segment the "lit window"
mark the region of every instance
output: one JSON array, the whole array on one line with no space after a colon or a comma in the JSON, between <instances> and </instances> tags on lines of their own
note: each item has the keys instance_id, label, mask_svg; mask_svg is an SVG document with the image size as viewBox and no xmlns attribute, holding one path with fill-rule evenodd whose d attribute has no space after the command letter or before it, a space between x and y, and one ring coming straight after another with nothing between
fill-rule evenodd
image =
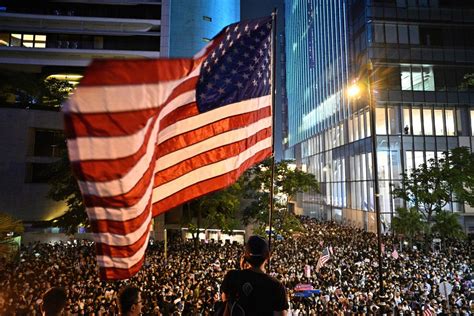
<instances>
[{"instance_id":1,"label":"lit window","mask_svg":"<svg viewBox=\"0 0 474 316\"><path fill-rule=\"evenodd\" d=\"M367 131L367 137L371 136L370 121L370 111L366 111L368 112L365 112L366 123Z\"/></svg>"},{"instance_id":2,"label":"lit window","mask_svg":"<svg viewBox=\"0 0 474 316\"><path fill-rule=\"evenodd\" d=\"M356 114L354 117L353 123L354 121L354 141L358 140L359 138L359 118Z\"/></svg>"},{"instance_id":3,"label":"lit window","mask_svg":"<svg viewBox=\"0 0 474 316\"><path fill-rule=\"evenodd\" d=\"M405 163L405 168L407 172L407 174L410 174L412 169L413 169L413 155L412 157L413 152L411 151L406 151L405 154L405 159L406 165Z\"/></svg>"},{"instance_id":4,"label":"lit window","mask_svg":"<svg viewBox=\"0 0 474 316\"><path fill-rule=\"evenodd\" d=\"M411 127L410 116L410 112L409 108L404 108L403 111L403 124L404 134L411 134L410 125Z\"/></svg>"},{"instance_id":5,"label":"lit window","mask_svg":"<svg viewBox=\"0 0 474 316\"><path fill-rule=\"evenodd\" d=\"M471 125L471 135L474 136L474 110L472 110L470 111Z\"/></svg>"},{"instance_id":6,"label":"lit window","mask_svg":"<svg viewBox=\"0 0 474 316\"><path fill-rule=\"evenodd\" d=\"M385 135L386 133L386 123L385 112L385 108L376 108L376 134L381 135Z\"/></svg>"},{"instance_id":7,"label":"lit window","mask_svg":"<svg viewBox=\"0 0 474 316\"><path fill-rule=\"evenodd\" d=\"M415 151L414 154L414 158L415 168L417 168L424 163L424 152L422 151Z\"/></svg>"},{"instance_id":8,"label":"lit window","mask_svg":"<svg viewBox=\"0 0 474 316\"><path fill-rule=\"evenodd\" d=\"M433 135L433 130L432 113L431 109L424 109L423 112L423 120L424 134L427 135Z\"/></svg>"},{"instance_id":9,"label":"lit window","mask_svg":"<svg viewBox=\"0 0 474 316\"><path fill-rule=\"evenodd\" d=\"M352 142L354 140L353 137L353 121L351 117L348 121L348 126L349 124L348 128L349 134L349 142ZM474 111L470 113L472 114L470 115L474 115Z\"/></svg>"},{"instance_id":10,"label":"lit window","mask_svg":"<svg viewBox=\"0 0 474 316\"><path fill-rule=\"evenodd\" d=\"M444 127L443 114L441 109L436 109L438 110L434 110L434 119L435 125L434 123L435 130L435 134L439 136L440 135L444 135Z\"/></svg>"},{"instance_id":11,"label":"lit window","mask_svg":"<svg viewBox=\"0 0 474 316\"><path fill-rule=\"evenodd\" d=\"M46 35L35 35L35 39L34 46L36 48L46 48Z\"/></svg>"},{"instance_id":12,"label":"lit window","mask_svg":"<svg viewBox=\"0 0 474 316\"><path fill-rule=\"evenodd\" d=\"M421 110L418 108L413 108L412 111L412 134L415 135L422 135L421 113Z\"/></svg>"},{"instance_id":13,"label":"lit window","mask_svg":"<svg viewBox=\"0 0 474 316\"><path fill-rule=\"evenodd\" d=\"M449 110L445 110L446 128L446 132L448 136L454 136L456 132L455 126L454 111L455 110L450 109Z\"/></svg>"},{"instance_id":14,"label":"lit window","mask_svg":"<svg viewBox=\"0 0 474 316\"><path fill-rule=\"evenodd\" d=\"M23 41L22 46L27 47L33 47L34 43L34 35L30 34L23 34Z\"/></svg>"}]
</instances>

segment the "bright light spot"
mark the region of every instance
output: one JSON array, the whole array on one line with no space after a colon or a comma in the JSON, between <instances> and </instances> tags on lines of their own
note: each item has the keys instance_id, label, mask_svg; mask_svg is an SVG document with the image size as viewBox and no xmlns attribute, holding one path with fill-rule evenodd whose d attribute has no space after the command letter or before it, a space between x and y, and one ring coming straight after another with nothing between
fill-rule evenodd
<instances>
[{"instance_id":1,"label":"bright light spot","mask_svg":"<svg viewBox=\"0 0 474 316\"><path fill-rule=\"evenodd\" d=\"M361 89L359 85L355 83L348 87L347 93L349 98L354 98L359 96L361 92Z\"/></svg>"}]
</instances>

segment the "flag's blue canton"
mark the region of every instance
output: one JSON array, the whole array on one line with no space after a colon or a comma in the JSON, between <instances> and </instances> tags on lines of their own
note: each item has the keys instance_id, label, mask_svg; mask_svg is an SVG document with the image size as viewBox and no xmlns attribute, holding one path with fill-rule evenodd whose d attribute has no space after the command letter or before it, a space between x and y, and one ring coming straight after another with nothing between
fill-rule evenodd
<instances>
[{"instance_id":1,"label":"flag's blue canton","mask_svg":"<svg viewBox=\"0 0 474 316\"><path fill-rule=\"evenodd\" d=\"M200 111L204 112L225 105L270 94L271 84L271 25L271 18L236 23L229 26L215 38L222 37L218 46L208 55L201 68L200 76L196 91L196 99Z\"/></svg>"}]
</instances>

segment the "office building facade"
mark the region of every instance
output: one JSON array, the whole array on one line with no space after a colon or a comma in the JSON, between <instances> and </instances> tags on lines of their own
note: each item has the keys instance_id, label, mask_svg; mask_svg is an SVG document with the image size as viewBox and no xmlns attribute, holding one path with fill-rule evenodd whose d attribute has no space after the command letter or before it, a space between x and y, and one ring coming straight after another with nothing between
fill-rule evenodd
<instances>
[{"instance_id":1,"label":"office building facade","mask_svg":"<svg viewBox=\"0 0 474 316\"><path fill-rule=\"evenodd\" d=\"M20 88L20 79L28 77L38 81L50 78L67 81L74 85L78 83L87 65L95 58L131 58L190 57L200 49L224 26L239 20L239 1L235 0L222 2L214 0L194 1L192 6L187 5L187 1L156 0L96 1L38 1L0 1L0 69L3 74L18 72L20 76L3 76L6 80L0 83L3 92L10 86ZM9 213L20 219L28 221L49 220L62 214L66 209L66 204L53 201L46 196L49 188L45 175L59 155L59 149L64 143L62 116L59 107L46 106L42 101L31 98L25 101L14 94L4 95L0 92L0 149L4 153L0 158L0 211Z\"/></svg>"},{"instance_id":2,"label":"office building facade","mask_svg":"<svg viewBox=\"0 0 474 316\"><path fill-rule=\"evenodd\" d=\"M474 5L471 1L415 0L310 0L289 2L286 6L288 95L288 146L285 152L286 157L295 159L302 168L316 175L321 184L321 194L312 193L301 196L298 201L306 214L323 219L331 219L375 231L374 182L372 141L375 136L379 198L382 227L388 227L397 207L403 206L403 201L393 198L391 191L392 185L400 185L401 172L407 172L432 158L439 158L443 151L462 146L474 149L474 89L465 84L465 75L474 72L474 48L470 35L474 29ZM445 206L448 210L460 213L463 226L468 233L474 230L474 212L469 206L456 203ZM358 98L348 96L349 86L355 81L362 87ZM373 112L369 106L367 86L372 94ZM370 130L372 112L375 116L375 131ZM368 76L368 64L373 64L373 76Z\"/></svg>"}]
</instances>

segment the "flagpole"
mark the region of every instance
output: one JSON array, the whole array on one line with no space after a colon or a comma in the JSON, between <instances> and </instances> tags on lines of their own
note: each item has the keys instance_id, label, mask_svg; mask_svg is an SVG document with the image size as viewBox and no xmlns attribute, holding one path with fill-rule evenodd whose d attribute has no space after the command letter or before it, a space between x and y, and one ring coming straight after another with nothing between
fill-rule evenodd
<instances>
[{"instance_id":1,"label":"flagpole","mask_svg":"<svg viewBox=\"0 0 474 316\"><path fill-rule=\"evenodd\" d=\"M274 206L274 191L275 157L275 148L274 144L275 136L275 105L276 95L275 91L276 89L275 85L276 71L276 57L275 59L276 51L276 22L277 10L278 9L274 8L272 14L272 22L271 45L272 45L271 52L271 65L272 69L271 80L272 80L271 85L272 119L272 148L271 171L270 198L270 207L268 223L269 229L268 244L271 252L272 232L272 226ZM270 271L271 264L271 260L269 257L268 262L268 271Z\"/></svg>"}]
</instances>

